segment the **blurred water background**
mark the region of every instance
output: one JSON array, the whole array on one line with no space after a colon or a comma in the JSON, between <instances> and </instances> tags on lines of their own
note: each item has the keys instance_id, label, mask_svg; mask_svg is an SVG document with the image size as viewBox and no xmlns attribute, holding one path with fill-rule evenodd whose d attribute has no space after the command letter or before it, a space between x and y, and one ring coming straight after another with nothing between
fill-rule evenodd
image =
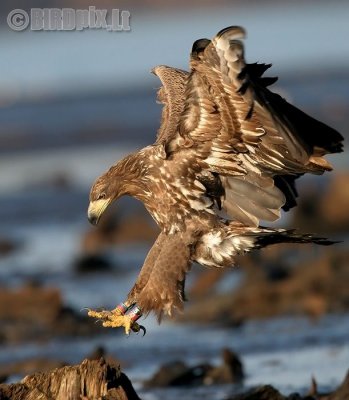
<instances>
[{"instance_id":1,"label":"blurred water background","mask_svg":"<svg viewBox=\"0 0 349 400\"><path fill-rule=\"evenodd\" d=\"M17 287L29 280L60 288L65 304L79 312L84 307L112 307L126 295L134 280L150 243L120 245L109 251L114 264L112 272L82 276L73 272L74 261L81 255L82 235L89 229L86 217L89 189L95 177L123 155L153 141L159 124L161 107L155 103L156 89L161 85L149 71L154 65L165 64L187 69L190 46L197 38L210 37L227 25L242 25L247 29L246 57L249 62L273 62L270 76L280 76L276 89L299 107L337 129L348 139L349 69L349 3L345 1L319 1L203 2L184 2L163 4L155 1L94 4L97 8L110 7L131 10L131 32L111 32L87 29L82 32L13 32L6 25L6 15L12 8L51 7L87 8L89 4L82 1L50 2L6 2L1 3L0 65L0 237L20 244L18 249L0 257L0 283L2 287ZM232 347L242 355L248 376L246 386L269 382L284 391L306 390L313 373L326 388L332 388L341 381L349 364L349 315L328 315L315 324L303 318L284 318L267 321L250 321L240 329L173 325L164 322L160 327L150 317L145 321L149 332L145 338L137 337L125 338L112 332L102 332L91 338L53 339L42 344L0 345L0 363L35 355L46 357L59 356L70 362L77 362L97 345L101 343L125 363L125 371L135 383L150 376L160 363L177 357L179 352L190 363L208 359L214 362L219 348ZM194 389L185 396L219 399L230 393L231 387L209 389ZM347 152L330 158L337 172L349 170L349 160ZM163 398L164 392L140 389L144 399ZM118 209L121 214L137 208L135 202L124 201ZM300 193L312 179L322 184L318 178L309 178L300 184ZM166 398L176 398L178 391L166 390Z\"/></svg>"}]
</instances>

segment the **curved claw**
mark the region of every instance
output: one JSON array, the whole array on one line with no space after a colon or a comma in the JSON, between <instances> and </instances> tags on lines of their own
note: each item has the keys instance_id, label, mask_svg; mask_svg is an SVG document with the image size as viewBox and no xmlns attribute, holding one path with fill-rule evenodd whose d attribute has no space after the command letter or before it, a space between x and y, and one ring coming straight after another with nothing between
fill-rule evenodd
<instances>
[{"instance_id":1,"label":"curved claw","mask_svg":"<svg viewBox=\"0 0 349 400\"><path fill-rule=\"evenodd\" d=\"M142 330L143 331L143 335L142 336L144 337L146 333L146 328L144 326L140 325L139 326L139 330Z\"/></svg>"},{"instance_id":2,"label":"curved claw","mask_svg":"<svg viewBox=\"0 0 349 400\"><path fill-rule=\"evenodd\" d=\"M132 331L138 334L139 334L140 331L143 331L143 337L146 333L146 328L144 326L137 324L139 323L134 323L131 328Z\"/></svg>"}]
</instances>

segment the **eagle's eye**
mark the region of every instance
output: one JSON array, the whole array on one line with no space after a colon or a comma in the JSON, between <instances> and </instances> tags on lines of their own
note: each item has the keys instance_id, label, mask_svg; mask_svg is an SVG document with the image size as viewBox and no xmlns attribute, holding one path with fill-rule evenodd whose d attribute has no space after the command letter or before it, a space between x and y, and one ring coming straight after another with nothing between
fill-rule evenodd
<instances>
[{"instance_id":1,"label":"eagle's eye","mask_svg":"<svg viewBox=\"0 0 349 400\"><path fill-rule=\"evenodd\" d=\"M100 193L97 198L97 200L103 199L107 196L106 195L103 191L103 193Z\"/></svg>"}]
</instances>

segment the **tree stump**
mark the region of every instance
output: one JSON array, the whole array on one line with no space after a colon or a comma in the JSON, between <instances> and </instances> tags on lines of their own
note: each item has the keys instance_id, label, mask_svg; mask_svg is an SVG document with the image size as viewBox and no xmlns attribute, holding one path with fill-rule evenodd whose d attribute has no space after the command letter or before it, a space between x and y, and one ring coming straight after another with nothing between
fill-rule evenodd
<instances>
[{"instance_id":1,"label":"tree stump","mask_svg":"<svg viewBox=\"0 0 349 400\"><path fill-rule=\"evenodd\" d=\"M102 358L99 360L84 360L80 365L63 367L50 372L40 373L25 377L21 382L13 384L0 384L0 400L140 400L128 378L121 371L119 366L108 363Z\"/></svg>"}]
</instances>

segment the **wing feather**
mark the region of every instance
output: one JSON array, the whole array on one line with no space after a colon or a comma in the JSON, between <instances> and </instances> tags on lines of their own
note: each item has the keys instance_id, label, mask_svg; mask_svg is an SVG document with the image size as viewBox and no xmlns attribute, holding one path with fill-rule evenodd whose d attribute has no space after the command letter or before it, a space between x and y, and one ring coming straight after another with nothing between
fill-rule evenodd
<instances>
[{"instance_id":1,"label":"wing feather","mask_svg":"<svg viewBox=\"0 0 349 400\"><path fill-rule=\"evenodd\" d=\"M158 131L156 143L165 143L177 133L179 118L183 111L184 103L184 96L187 80L190 73L176 68L160 65L152 69L152 73L159 77L163 85L158 91L158 101L163 104L162 117L161 125Z\"/></svg>"},{"instance_id":2,"label":"wing feather","mask_svg":"<svg viewBox=\"0 0 349 400\"><path fill-rule=\"evenodd\" d=\"M180 154L183 149L192 148L191 156L193 161L200 164L203 171L215 173L220 177L225 193L222 199L223 207L231 218L255 226L261 218L272 222L279 217L281 207L288 209L295 205L296 193L293 180L307 172L320 174L332 167L322 156L327 153L342 151L342 136L335 130L312 118L288 103L278 95L269 91L268 86L275 82L277 78L267 78L262 75L271 66L264 64L245 64L243 40L246 32L240 27L228 27L219 32L213 40L201 39L194 43L190 61L191 73L171 72L169 79L165 78L167 70L163 68L155 72L164 84L164 103L163 120L159 133L157 142L164 143L167 157L175 153Z\"/></svg>"}]
</instances>

